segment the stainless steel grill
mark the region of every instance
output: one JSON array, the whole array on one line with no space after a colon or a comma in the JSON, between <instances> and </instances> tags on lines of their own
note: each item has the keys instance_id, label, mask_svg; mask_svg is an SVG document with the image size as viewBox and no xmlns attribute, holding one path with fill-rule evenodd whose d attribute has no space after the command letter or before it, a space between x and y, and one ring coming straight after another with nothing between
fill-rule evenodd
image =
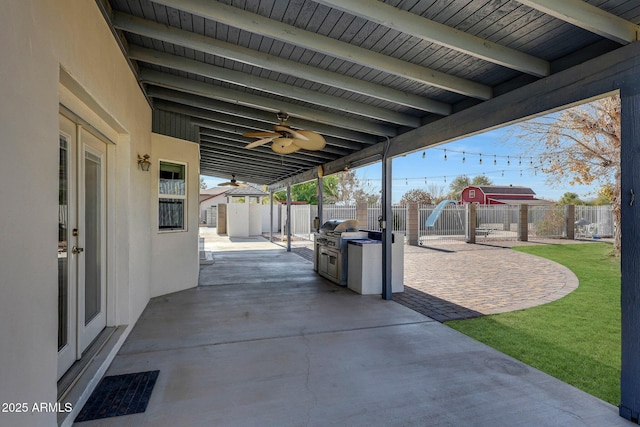
<instances>
[{"instance_id":1,"label":"stainless steel grill","mask_svg":"<svg viewBox=\"0 0 640 427\"><path fill-rule=\"evenodd\" d=\"M367 231L358 231L358 220L334 219L324 223L320 229L320 232L315 234L314 255L314 270L324 277L342 286L347 286L347 245L349 240L358 239L365 239L369 236Z\"/></svg>"}]
</instances>

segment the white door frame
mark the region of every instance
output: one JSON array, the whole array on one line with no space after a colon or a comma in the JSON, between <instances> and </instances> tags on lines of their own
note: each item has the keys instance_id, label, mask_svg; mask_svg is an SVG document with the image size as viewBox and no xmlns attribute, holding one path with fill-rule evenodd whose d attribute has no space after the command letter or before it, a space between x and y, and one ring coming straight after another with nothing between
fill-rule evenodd
<instances>
[{"instance_id":1,"label":"white door frame","mask_svg":"<svg viewBox=\"0 0 640 427\"><path fill-rule=\"evenodd\" d=\"M58 379L62 376L76 360L80 359L83 352L106 326L107 318L107 257L108 237L106 233L106 227L108 212L107 199L107 144L67 117L60 115L60 137L67 141L67 210L68 214L67 225L67 252L59 252L58 257L66 257L67 267L68 294L66 299L67 307L67 342L58 352ZM98 207L98 224L93 228L98 237L96 242L88 242L86 236L88 231L86 221L86 186L85 177L87 161L98 163L98 178L95 184L100 197L92 200ZM97 314L85 323L85 290L86 260L87 254L84 250L88 244L95 263L94 275L99 280L99 309Z\"/></svg>"}]
</instances>

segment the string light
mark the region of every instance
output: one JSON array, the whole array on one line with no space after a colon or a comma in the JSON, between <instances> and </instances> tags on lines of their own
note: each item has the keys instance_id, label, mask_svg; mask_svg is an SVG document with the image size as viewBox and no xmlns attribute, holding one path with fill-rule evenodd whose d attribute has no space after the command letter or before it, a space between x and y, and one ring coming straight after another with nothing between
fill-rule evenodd
<instances>
[{"instance_id":1,"label":"string light","mask_svg":"<svg viewBox=\"0 0 640 427\"><path fill-rule=\"evenodd\" d=\"M479 164L482 165L482 155L480 152L479 157Z\"/></svg>"},{"instance_id":2,"label":"string light","mask_svg":"<svg viewBox=\"0 0 640 427\"><path fill-rule=\"evenodd\" d=\"M509 167L510 165L510 158L511 157L507 156L507 161L508 159L507 164Z\"/></svg>"},{"instance_id":3,"label":"string light","mask_svg":"<svg viewBox=\"0 0 640 427\"><path fill-rule=\"evenodd\" d=\"M504 170L502 170L501 176L504 177Z\"/></svg>"},{"instance_id":4,"label":"string light","mask_svg":"<svg viewBox=\"0 0 640 427\"><path fill-rule=\"evenodd\" d=\"M496 165L497 165L497 161L495 153L494 155L494 159L493 164Z\"/></svg>"},{"instance_id":5,"label":"string light","mask_svg":"<svg viewBox=\"0 0 640 427\"><path fill-rule=\"evenodd\" d=\"M426 156L426 151L423 151L422 156L423 160Z\"/></svg>"},{"instance_id":6,"label":"string light","mask_svg":"<svg viewBox=\"0 0 640 427\"><path fill-rule=\"evenodd\" d=\"M522 161L520 156L519 158L519 163L518 163L520 167L522 165Z\"/></svg>"},{"instance_id":7,"label":"string light","mask_svg":"<svg viewBox=\"0 0 640 427\"><path fill-rule=\"evenodd\" d=\"M444 160L447 161L447 156L446 151L448 150L444 149Z\"/></svg>"},{"instance_id":8,"label":"string light","mask_svg":"<svg viewBox=\"0 0 640 427\"><path fill-rule=\"evenodd\" d=\"M462 163L465 163L466 157L466 155L464 151L463 152Z\"/></svg>"}]
</instances>

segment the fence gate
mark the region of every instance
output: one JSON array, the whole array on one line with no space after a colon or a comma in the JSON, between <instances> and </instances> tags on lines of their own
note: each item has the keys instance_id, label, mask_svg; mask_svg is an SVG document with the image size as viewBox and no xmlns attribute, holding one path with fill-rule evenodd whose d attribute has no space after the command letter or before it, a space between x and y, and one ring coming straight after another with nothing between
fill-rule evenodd
<instances>
[{"instance_id":1,"label":"fence gate","mask_svg":"<svg viewBox=\"0 0 640 427\"><path fill-rule=\"evenodd\" d=\"M419 245L427 246L431 242L440 242L444 241L459 242L465 242L466 236L467 223L465 206L461 205L450 204L439 210L433 205L420 205L418 208L419 213L418 217L419 225ZM430 219L428 226L427 219Z\"/></svg>"}]
</instances>

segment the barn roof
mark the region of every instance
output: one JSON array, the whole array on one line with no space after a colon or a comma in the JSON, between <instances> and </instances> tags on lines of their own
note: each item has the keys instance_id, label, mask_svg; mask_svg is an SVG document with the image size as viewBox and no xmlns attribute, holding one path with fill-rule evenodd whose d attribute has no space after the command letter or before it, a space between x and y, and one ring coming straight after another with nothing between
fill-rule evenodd
<instances>
[{"instance_id":1,"label":"barn roof","mask_svg":"<svg viewBox=\"0 0 640 427\"><path fill-rule=\"evenodd\" d=\"M473 186L482 190L485 195L493 194L524 195L534 195L536 194L531 188L522 186L502 186L484 185L479 186Z\"/></svg>"}]
</instances>

